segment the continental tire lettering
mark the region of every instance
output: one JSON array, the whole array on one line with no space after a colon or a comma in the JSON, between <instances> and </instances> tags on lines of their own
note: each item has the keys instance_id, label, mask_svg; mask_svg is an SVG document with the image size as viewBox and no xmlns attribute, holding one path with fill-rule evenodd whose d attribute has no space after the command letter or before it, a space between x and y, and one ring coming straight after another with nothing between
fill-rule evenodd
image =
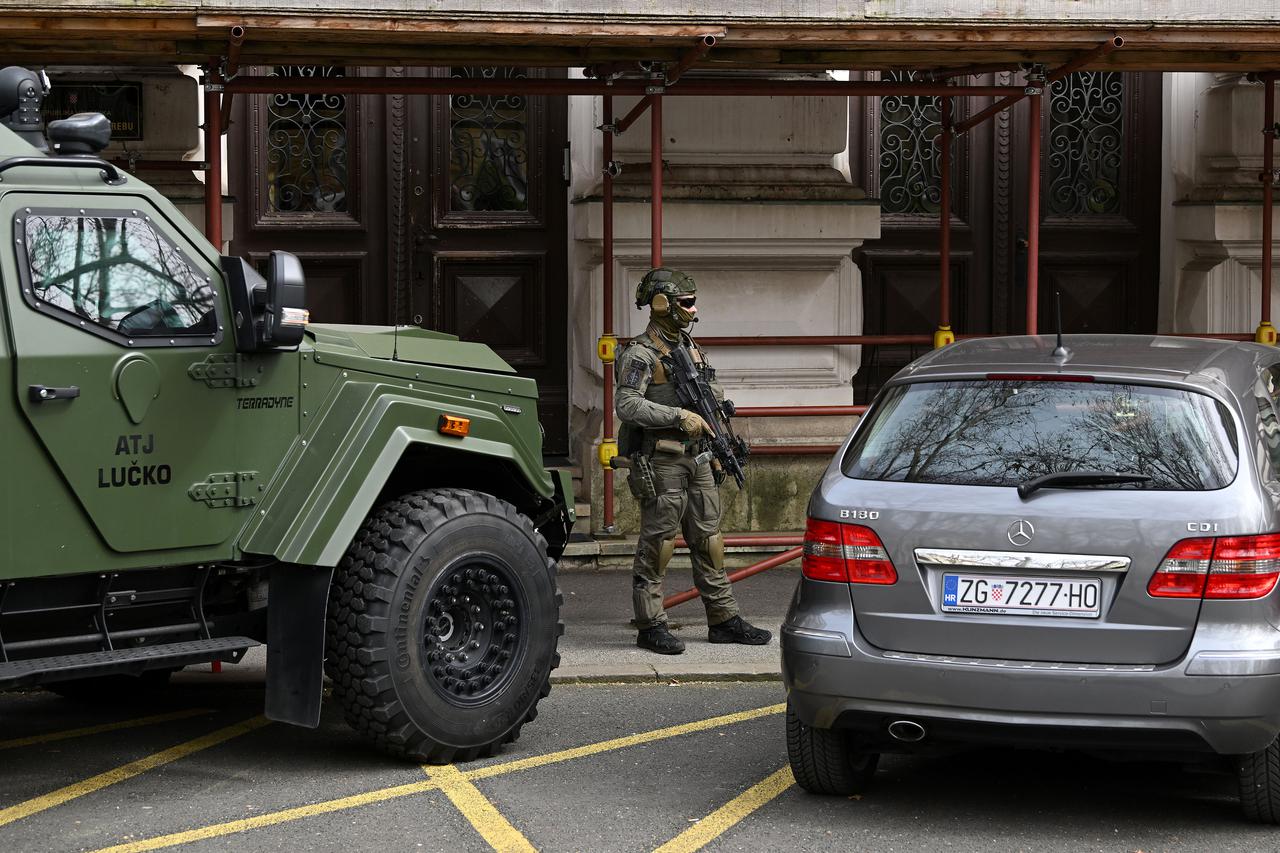
<instances>
[{"instance_id":1,"label":"continental tire lettering","mask_svg":"<svg viewBox=\"0 0 1280 853\"><path fill-rule=\"evenodd\" d=\"M141 465L136 462L127 466L115 466L98 469L98 488L109 488L163 486L172 482L172 470L169 464L156 464Z\"/></svg>"},{"instance_id":2,"label":"continental tire lettering","mask_svg":"<svg viewBox=\"0 0 1280 853\"><path fill-rule=\"evenodd\" d=\"M294 396L259 396L257 397L245 397L237 400L237 410L282 409L293 409L295 400Z\"/></svg>"},{"instance_id":3,"label":"continental tire lettering","mask_svg":"<svg viewBox=\"0 0 1280 853\"><path fill-rule=\"evenodd\" d=\"M412 607L413 597L431 560L424 559L418 563L407 579L406 584L406 595L402 601L393 634L396 640L397 651L395 661L399 670L407 670L411 664L411 658L409 654L409 639L411 635L410 624L410 612Z\"/></svg>"}]
</instances>

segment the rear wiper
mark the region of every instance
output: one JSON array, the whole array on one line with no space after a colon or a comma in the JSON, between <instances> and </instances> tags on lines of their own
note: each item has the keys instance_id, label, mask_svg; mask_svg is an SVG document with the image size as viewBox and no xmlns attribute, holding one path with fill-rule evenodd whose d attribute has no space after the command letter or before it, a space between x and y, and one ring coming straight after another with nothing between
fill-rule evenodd
<instances>
[{"instance_id":1,"label":"rear wiper","mask_svg":"<svg viewBox=\"0 0 1280 853\"><path fill-rule=\"evenodd\" d=\"M1066 488L1080 486L1148 482L1153 478L1144 474L1131 474L1094 470L1079 470L1053 473L1040 476L1020 484L1017 489L1020 498L1024 500L1039 489L1049 487Z\"/></svg>"}]
</instances>

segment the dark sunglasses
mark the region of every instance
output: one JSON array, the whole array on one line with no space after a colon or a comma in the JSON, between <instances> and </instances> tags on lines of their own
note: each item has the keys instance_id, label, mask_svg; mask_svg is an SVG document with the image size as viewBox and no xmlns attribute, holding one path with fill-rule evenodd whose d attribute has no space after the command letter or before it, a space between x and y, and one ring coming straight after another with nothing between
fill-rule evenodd
<instances>
[{"instance_id":1,"label":"dark sunglasses","mask_svg":"<svg viewBox=\"0 0 1280 853\"><path fill-rule=\"evenodd\" d=\"M683 308L688 309L693 308L696 303L696 296L689 295L687 296L679 296L675 297L676 304Z\"/></svg>"}]
</instances>

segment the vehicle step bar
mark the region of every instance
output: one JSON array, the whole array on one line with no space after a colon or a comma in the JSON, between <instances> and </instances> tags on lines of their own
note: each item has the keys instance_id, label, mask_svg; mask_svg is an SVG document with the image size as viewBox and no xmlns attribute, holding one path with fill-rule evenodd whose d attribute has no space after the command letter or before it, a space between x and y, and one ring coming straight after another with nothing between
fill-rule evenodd
<instances>
[{"instance_id":1,"label":"vehicle step bar","mask_svg":"<svg viewBox=\"0 0 1280 853\"><path fill-rule=\"evenodd\" d=\"M180 668L186 665L213 661L238 662L249 648L260 645L258 641L247 637L234 636L47 657L0 663L0 689L106 675L137 675L148 670Z\"/></svg>"}]
</instances>

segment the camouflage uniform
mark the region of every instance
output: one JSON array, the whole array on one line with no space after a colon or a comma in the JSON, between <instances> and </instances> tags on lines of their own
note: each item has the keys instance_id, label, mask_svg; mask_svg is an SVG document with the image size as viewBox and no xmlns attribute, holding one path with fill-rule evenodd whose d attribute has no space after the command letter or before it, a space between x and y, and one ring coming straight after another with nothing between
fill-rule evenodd
<instances>
[{"instance_id":1,"label":"camouflage uniform","mask_svg":"<svg viewBox=\"0 0 1280 853\"><path fill-rule=\"evenodd\" d=\"M706 609L708 624L715 626L738 615L738 607L725 572L723 538L719 530L721 510L719 493L710 463L694 464L695 442L679 427L681 407L660 359L676 344L652 324L644 334L628 342L618 361L615 410L621 423L642 429L639 452L651 456L658 496L641 502L641 527L633 568L633 604L637 627L642 630L665 625L668 619L663 608L663 578L674 549L677 535L682 532L690 548L694 579ZM684 345L690 349L717 397L723 399L723 392L692 340L681 332ZM680 444L682 452L670 452L670 441ZM655 442L663 438L665 450L655 449Z\"/></svg>"}]
</instances>

